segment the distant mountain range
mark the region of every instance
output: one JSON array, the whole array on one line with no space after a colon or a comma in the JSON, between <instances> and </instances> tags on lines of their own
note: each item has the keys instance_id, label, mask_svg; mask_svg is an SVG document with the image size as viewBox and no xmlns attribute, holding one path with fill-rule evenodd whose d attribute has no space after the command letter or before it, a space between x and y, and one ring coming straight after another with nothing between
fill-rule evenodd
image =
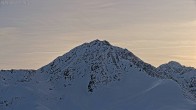
<instances>
[{"instance_id":1,"label":"distant mountain range","mask_svg":"<svg viewBox=\"0 0 196 110\"><path fill-rule=\"evenodd\" d=\"M73 49L64 55L60 56L50 63L37 70L0 70L0 110L196 110L196 69L192 67L187 67L183 66L177 62L172 61L162 65L157 68L145 62L126 49L123 49L119 47L113 46L107 41L95 40L89 43L85 43Z\"/></svg>"}]
</instances>

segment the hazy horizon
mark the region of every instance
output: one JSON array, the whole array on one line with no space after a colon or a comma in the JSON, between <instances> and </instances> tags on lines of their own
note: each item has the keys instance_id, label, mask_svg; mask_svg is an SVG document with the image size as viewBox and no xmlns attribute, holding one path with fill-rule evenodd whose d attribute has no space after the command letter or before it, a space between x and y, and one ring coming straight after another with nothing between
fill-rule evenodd
<instances>
[{"instance_id":1,"label":"hazy horizon","mask_svg":"<svg viewBox=\"0 0 196 110\"><path fill-rule=\"evenodd\" d=\"M105 40L109 41L112 44L129 50L146 62L156 66L158 66L169 61L175 61L179 62L183 65L196 67L196 13L195 15L196 8L196 4L195 0L148 0L150 1L142 0L126 0L122 1L114 0L86 0L82 1L78 0L49 0L45 1L35 0L0 0L0 69L37 69L47 64L59 56L67 52L73 48L86 42L89 42L96 39Z\"/></svg>"}]
</instances>

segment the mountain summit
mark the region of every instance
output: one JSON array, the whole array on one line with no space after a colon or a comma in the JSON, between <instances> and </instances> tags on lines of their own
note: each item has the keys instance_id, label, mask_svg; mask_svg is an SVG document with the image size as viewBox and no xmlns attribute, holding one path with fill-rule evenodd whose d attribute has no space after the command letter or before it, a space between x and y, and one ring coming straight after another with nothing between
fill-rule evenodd
<instances>
[{"instance_id":1,"label":"mountain summit","mask_svg":"<svg viewBox=\"0 0 196 110\"><path fill-rule=\"evenodd\" d=\"M13 109L18 110L28 109L33 110L60 110L64 109L73 110L122 110L126 109L159 110L177 110L182 109L191 110L196 108L194 88L196 87L193 80L195 72L194 68L185 67L175 62L171 62L163 65L157 68L143 61L131 52L126 49L124 49L112 45L107 41L96 40L89 43L85 43L71 50L67 53L57 58L53 61L37 70L5 70L0 72L0 108L3 110L9 110ZM191 72L191 76L187 74L187 72ZM186 72L181 73L181 69ZM191 102L187 99L193 100ZM179 76L175 75L179 73ZM186 75L183 78L182 75ZM182 95L186 95L186 98Z\"/></svg>"},{"instance_id":2,"label":"mountain summit","mask_svg":"<svg viewBox=\"0 0 196 110\"><path fill-rule=\"evenodd\" d=\"M117 81L121 80L121 77L123 77L124 73L131 71L134 67L138 69L138 71L143 71L152 76L160 77L158 76L160 75L156 73L156 68L144 62L132 53L126 49L123 49L119 47L113 46L107 41L104 41L96 40L89 43L85 43L73 49L69 52L59 57L49 64L43 67L38 70L42 73L46 73L50 75L50 81L59 80L65 80L65 83L61 83L65 86L70 85L75 81L71 81L78 79L76 78L89 77L90 79L88 86L88 91L92 92L97 86L105 84L108 84L113 81Z\"/></svg>"}]
</instances>

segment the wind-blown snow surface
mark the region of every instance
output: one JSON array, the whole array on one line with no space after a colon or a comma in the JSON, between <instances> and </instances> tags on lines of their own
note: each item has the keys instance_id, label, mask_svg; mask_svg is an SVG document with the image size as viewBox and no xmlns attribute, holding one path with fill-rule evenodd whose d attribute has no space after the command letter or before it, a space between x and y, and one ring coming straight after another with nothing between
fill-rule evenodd
<instances>
[{"instance_id":1,"label":"wind-blown snow surface","mask_svg":"<svg viewBox=\"0 0 196 110\"><path fill-rule=\"evenodd\" d=\"M195 110L196 106L195 102L189 100L184 97L181 87L177 83L166 77L164 68L159 69L160 74L158 74L156 68L144 62L138 58L128 50L113 46L106 41L96 40L90 43L86 43L72 50L64 55L59 57L49 64L35 71L33 70L24 70L0 71L0 110L65 110L129 110L191 110Z\"/></svg>"}]
</instances>

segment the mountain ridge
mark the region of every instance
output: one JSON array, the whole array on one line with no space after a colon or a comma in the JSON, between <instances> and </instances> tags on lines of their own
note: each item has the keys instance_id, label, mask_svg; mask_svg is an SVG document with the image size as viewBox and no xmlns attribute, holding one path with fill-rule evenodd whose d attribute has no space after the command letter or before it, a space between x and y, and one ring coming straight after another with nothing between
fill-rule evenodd
<instances>
[{"instance_id":1,"label":"mountain ridge","mask_svg":"<svg viewBox=\"0 0 196 110\"><path fill-rule=\"evenodd\" d=\"M27 101L31 99L32 100L39 101L43 100L44 106L38 104L43 110L43 106L44 107L52 109L53 108L49 103L59 100L70 104L76 106L75 104L82 106L74 98L81 96L82 97L81 101L87 101L87 99L97 103L102 100L96 101L98 95L99 96L108 95L108 100L114 96L107 94L103 93L103 91L109 91L116 96L118 94L124 92L125 96L121 95L119 96L125 97L126 95L130 95L129 91L134 95L130 97L137 97L142 98L137 93L146 94L150 94L157 100L154 95L158 92L154 92L157 88L161 88L157 90L161 93L162 90L166 91L167 87L174 91L178 91L179 95L175 97L180 97L178 102L179 106L182 102L187 104L186 107L190 106L194 108L194 103L193 105L188 102L184 101L180 95L181 90L177 90L176 85L172 83L164 80L169 79L177 83L183 92L183 93L186 98L196 102L196 83L196 71L194 68L182 66L182 65L176 62L172 61L166 64L161 65L157 68L149 64L142 61L142 60L126 49L123 49L119 47L113 46L107 41L94 40L94 41L80 45L63 55L58 57L54 60L48 64L42 67L37 70L6 70L0 71L0 93L6 96L0 95L0 106L6 110L7 106L12 106L14 102L11 100L18 100L25 97ZM10 94L14 94L11 89L24 92L27 96L23 96L23 94L18 93L10 99L10 96L6 95L6 90L11 88ZM91 106L90 108L92 109L97 106L92 106L96 103L84 104L86 106ZM145 110L156 109L147 105L150 108ZM168 87L170 83L174 87ZM76 110L75 109L71 106L70 105L70 109ZM117 90L117 92L111 91L112 89ZM146 101L150 99L149 97L146 97ZM64 94L64 90L69 95ZM142 100L136 103L138 105ZM161 105L163 108L165 102ZM74 100L73 103L68 101ZM134 103L133 100L130 100L130 102ZM160 103L161 99L156 103ZM18 90L17 87L22 89ZM168 94L176 95L172 93ZM30 93L33 96L29 96ZM138 108L139 106L134 106ZM124 101L126 98L122 100ZM30 104L32 107L34 106ZM127 104L124 106L128 106ZM51 105L55 104L53 103Z\"/></svg>"}]
</instances>

